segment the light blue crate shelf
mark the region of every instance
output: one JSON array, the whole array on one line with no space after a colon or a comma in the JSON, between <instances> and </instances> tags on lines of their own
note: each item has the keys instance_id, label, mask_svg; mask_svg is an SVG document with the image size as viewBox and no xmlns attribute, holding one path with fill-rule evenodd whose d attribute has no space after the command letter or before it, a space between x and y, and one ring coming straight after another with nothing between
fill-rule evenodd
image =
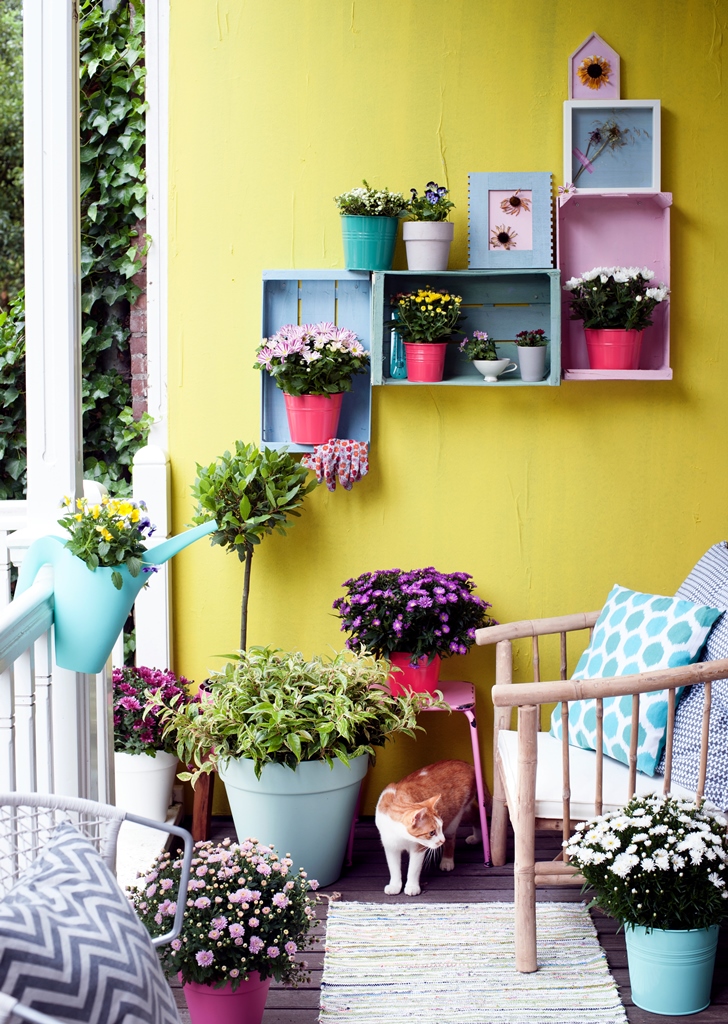
<instances>
[{"instance_id":1,"label":"light blue crate shelf","mask_svg":"<svg viewBox=\"0 0 728 1024\"><path fill-rule=\"evenodd\" d=\"M366 349L371 352L371 283L369 272L338 270L265 270L263 276L262 337L269 337L284 325L330 321L354 331ZM290 441L283 394L268 374L261 372L261 445L276 449L286 446L292 451L312 451L314 446L295 444ZM353 391L344 395L338 433L340 437L369 443L371 432L371 383L367 373L353 377Z\"/></svg>"},{"instance_id":2,"label":"light blue crate shelf","mask_svg":"<svg viewBox=\"0 0 728 1024\"><path fill-rule=\"evenodd\" d=\"M561 379L561 291L559 270L547 269L474 270L443 272L414 272L406 271L374 272L373 277L372 308L372 384L415 387L472 386L486 388L559 386ZM447 289L462 296L465 316L461 329L470 337L474 330L485 331L496 341L499 355L518 362L515 336L519 331L543 329L548 337L546 378L539 382L524 382L517 370L493 383L487 383L468 360L461 355L457 344L448 345L443 382L423 385L390 376L391 332L384 328L385 319L391 319L391 297L398 293L414 291L427 286Z\"/></svg>"}]
</instances>

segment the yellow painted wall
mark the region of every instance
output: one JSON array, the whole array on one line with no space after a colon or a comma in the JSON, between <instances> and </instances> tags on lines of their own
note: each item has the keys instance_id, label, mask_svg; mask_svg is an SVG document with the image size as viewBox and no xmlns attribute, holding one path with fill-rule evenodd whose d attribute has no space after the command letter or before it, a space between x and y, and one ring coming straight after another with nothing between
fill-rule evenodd
<instances>
[{"instance_id":1,"label":"yellow painted wall","mask_svg":"<svg viewBox=\"0 0 728 1024\"><path fill-rule=\"evenodd\" d=\"M671 594L707 547L728 535L726 268L728 264L726 58L727 0L610 0L605 4L549 0L171 0L171 46L169 419L175 530L190 522L195 462L209 462L237 440L259 440L259 376L251 367L260 333L261 271L265 268L340 268L344 264L334 195L367 181L405 192L433 178L451 188L456 233L450 268L467 267L467 174L472 171L550 171L562 181L562 101L567 98L567 58L592 31L599 32L622 56L622 98L659 98L663 103L662 188L672 193L672 382L569 382L558 388L378 388L374 393L370 475L350 492L316 489L289 536L266 538L254 560L249 641L316 652L343 645L331 608L343 580L368 569L434 564L443 571L469 570L499 621L600 607L612 583ZM202 542L175 559L175 668L201 680L237 642L242 570L236 559ZM387 780L441 756L469 756L467 731L461 717L439 715L425 738L386 747L367 788L366 812ZM477 650L444 663L443 677L472 679L478 686L481 735L490 742L492 650ZM394 267L406 266L400 241ZM594 266L603 261L594 237Z\"/></svg>"}]
</instances>

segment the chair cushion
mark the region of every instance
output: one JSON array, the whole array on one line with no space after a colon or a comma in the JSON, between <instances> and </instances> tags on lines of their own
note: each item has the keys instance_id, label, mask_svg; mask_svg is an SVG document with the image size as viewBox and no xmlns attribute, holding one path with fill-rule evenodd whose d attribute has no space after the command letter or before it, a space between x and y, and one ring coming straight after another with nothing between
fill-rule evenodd
<instances>
[{"instance_id":1,"label":"chair cushion","mask_svg":"<svg viewBox=\"0 0 728 1024\"><path fill-rule=\"evenodd\" d=\"M0 990L20 1002L62 1021L93 1024L180 1024L175 1003L148 934L113 875L91 844L66 822L57 826L51 839L30 868L0 902Z\"/></svg>"},{"instance_id":2,"label":"chair cushion","mask_svg":"<svg viewBox=\"0 0 728 1024\"><path fill-rule=\"evenodd\" d=\"M562 795L562 742L547 733L539 732L537 739L536 818L560 819L563 814ZM595 776L596 752L572 746L570 753L571 800L570 807L572 820L583 820L595 815ZM629 800L629 769L622 763L605 756L603 762L603 812L617 810ZM498 749L509 808L517 808L516 800L518 777L518 735L516 731L501 730L498 735ZM638 796L662 792L664 779L637 773L636 789ZM694 798L694 792L675 784L672 788L673 794L688 799Z\"/></svg>"},{"instance_id":3,"label":"chair cushion","mask_svg":"<svg viewBox=\"0 0 728 1024\"><path fill-rule=\"evenodd\" d=\"M672 781L693 789L697 788L705 690L703 685L696 685L686 690L677 708L673 741ZM709 740L705 796L722 811L728 810L728 680L718 680L712 683ZM676 595L697 602L713 604L728 610L728 543L720 542L709 549L697 564L677 591ZM728 614L723 614L716 621L708 636L701 658L705 662L728 658ZM657 772L664 774L665 760L664 752Z\"/></svg>"},{"instance_id":4,"label":"chair cushion","mask_svg":"<svg viewBox=\"0 0 728 1024\"><path fill-rule=\"evenodd\" d=\"M687 665L696 660L716 619L722 614L722 609L694 603L688 600L641 593L615 585L596 623L591 641L579 660L572 679L588 679L620 676ZM637 763L638 771L654 775L663 749L667 718L667 691L641 694ZM603 711L603 751L611 757L628 764L631 730L632 700L630 696L604 698ZM594 750L596 745L596 705L594 699L569 703L569 744ZM561 735L561 708L557 705L552 714L551 733L558 739Z\"/></svg>"}]
</instances>

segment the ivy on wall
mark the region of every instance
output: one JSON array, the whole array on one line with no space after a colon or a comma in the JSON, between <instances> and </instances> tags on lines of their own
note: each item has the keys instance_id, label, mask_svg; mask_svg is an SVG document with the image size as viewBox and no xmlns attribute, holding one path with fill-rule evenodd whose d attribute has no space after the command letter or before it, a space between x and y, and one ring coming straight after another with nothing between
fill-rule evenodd
<instances>
[{"instance_id":1,"label":"ivy on wall","mask_svg":"<svg viewBox=\"0 0 728 1024\"><path fill-rule=\"evenodd\" d=\"M80 29L82 353L82 401L84 448L84 476L105 484L113 494L128 494L131 487L130 468L134 454L146 441L151 418L145 414L135 421L131 408L129 337L129 310L141 292L133 278L142 268L143 238L138 237L145 214L145 79L142 6L122 1L114 11L104 11L101 0L80 0ZM23 498L25 491L24 311L21 297L11 308L0 326L0 403L9 428L0 432L0 498Z\"/></svg>"}]
</instances>

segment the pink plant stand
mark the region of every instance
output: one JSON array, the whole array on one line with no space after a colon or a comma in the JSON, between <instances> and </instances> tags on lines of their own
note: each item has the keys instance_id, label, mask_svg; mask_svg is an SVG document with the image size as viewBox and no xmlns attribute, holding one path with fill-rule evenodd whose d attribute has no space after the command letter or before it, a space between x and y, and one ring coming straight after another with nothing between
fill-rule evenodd
<instances>
[{"instance_id":1,"label":"pink plant stand","mask_svg":"<svg viewBox=\"0 0 728 1024\"><path fill-rule=\"evenodd\" d=\"M476 783L477 800L483 846L484 865L491 865L491 858L484 784L481 763L479 742L475 712L476 697L474 684L464 681L446 681L440 680L436 687L442 692L444 701L452 711L463 712L469 723ZM359 812L359 802L356 809L350 832L347 850L346 863L349 867L352 863L354 835L354 831ZM425 710L432 711L443 710L434 706Z\"/></svg>"}]
</instances>

